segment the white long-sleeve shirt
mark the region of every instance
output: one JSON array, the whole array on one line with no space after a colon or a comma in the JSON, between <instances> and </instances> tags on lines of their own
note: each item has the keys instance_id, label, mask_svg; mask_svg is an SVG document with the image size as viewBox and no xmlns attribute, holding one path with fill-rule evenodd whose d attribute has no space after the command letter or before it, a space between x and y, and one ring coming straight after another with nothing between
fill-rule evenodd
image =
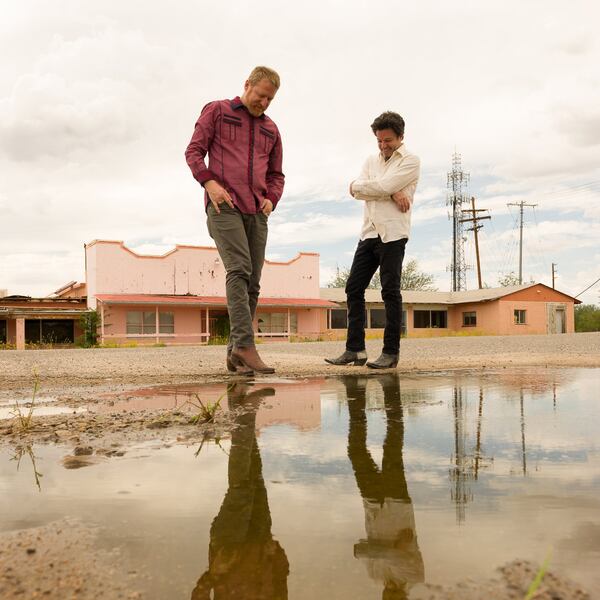
<instances>
[{"instance_id":1,"label":"white long-sleeve shirt","mask_svg":"<svg viewBox=\"0 0 600 600\"><path fill-rule=\"evenodd\" d=\"M365 201L364 218L360 239L375 238L379 235L384 243L410 237L410 232L412 205L420 171L420 162L418 157L408 152L403 143L386 162L382 154L372 155L365 161L359 178L352 183L352 194L355 199ZM391 194L402 190L410 200L411 208L406 212L402 213L395 203L391 198Z\"/></svg>"}]
</instances>

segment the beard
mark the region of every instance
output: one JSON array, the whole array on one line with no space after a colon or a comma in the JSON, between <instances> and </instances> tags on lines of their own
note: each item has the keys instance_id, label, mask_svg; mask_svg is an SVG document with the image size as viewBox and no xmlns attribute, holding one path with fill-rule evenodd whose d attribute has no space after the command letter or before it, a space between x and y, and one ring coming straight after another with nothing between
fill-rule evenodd
<instances>
[{"instance_id":1,"label":"beard","mask_svg":"<svg viewBox=\"0 0 600 600\"><path fill-rule=\"evenodd\" d=\"M263 108L260 106L250 106L248 109L251 114L255 117L260 117L265 112Z\"/></svg>"}]
</instances>

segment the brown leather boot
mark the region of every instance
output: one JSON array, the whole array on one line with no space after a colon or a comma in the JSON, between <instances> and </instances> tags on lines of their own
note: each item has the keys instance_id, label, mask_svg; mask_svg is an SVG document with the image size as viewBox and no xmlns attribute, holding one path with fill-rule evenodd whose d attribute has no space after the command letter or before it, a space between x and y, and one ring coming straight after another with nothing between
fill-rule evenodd
<instances>
[{"instance_id":1,"label":"brown leather boot","mask_svg":"<svg viewBox=\"0 0 600 600\"><path fill-rule=\"evenodd\" d=\"M253 370L245 366L236 358L232 358L231 353L231 349L227 349L226 365L228 370L233 373L240 375L252 376L254 374Z\"/></svg>"},{"instance_id":2,"label":"brown leather boot","mask_svg":"<svg viewBox=\"0 0 600 600\"><path fill-rule=\"evenodd\" d=\"M268 366L263 362L258 353L255 346L250 346L246 347L238 347L234 348L231 354L231 360L235 361L236 360L240 362L243 366L256 372L266 374L271 374L275 372L274 368Z\"/></svg>"}]
</instances>

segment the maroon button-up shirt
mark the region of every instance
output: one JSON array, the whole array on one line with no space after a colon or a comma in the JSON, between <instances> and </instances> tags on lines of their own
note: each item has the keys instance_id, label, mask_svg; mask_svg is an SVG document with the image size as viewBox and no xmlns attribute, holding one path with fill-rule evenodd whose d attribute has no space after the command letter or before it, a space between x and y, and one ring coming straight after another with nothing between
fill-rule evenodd
<instances>
[{"instance_id":1,"label":"maroon button-up shirt","mask_svg":"<svg viewBox=\"0 0 600 600\"><path fill-rule=\"evenodd\" d=\"M253 214L260 212L260 203L263 198L268 198L276 206L282 194L284 185L284 175L282 171L282 143L278 128L268 116L255 117L251 115L238 97L232 100L221 100L212 102L206 105L196 123L194 133L185 153L186 159L195 179L202 184L209 180L213 179L220 183L231 195L234 204L242 213ZM205 192L205 208L210 200ZM204 160L208 153L208 166Z\"/></svg>"}]
</instances>

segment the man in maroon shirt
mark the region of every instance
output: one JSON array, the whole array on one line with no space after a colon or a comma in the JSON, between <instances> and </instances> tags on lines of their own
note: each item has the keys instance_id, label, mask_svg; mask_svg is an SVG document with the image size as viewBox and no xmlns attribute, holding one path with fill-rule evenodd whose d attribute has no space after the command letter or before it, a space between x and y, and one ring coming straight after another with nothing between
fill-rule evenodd
<instances>
[{"instance_id":1,"label":"man in maroon shirt","mask_svg":"<svg viewBox=\"0 0 600 600\"><path fill-rule=\"evenodd\" d=\"M253 70L245 83L243 95L230 100L215 101L206 105L196 123L194 133L185 153L187 162L195 179L204 187L208 230L215 242L226 271L226 291L231 330L227 353L227 367L230 371L248 374L254 372L273 373L274 369L265 365L255 348L253 322L257 305L268 230L268 217L276 206L283 192L284 176L282 169L282 145L278 127L264 113L275 96L280 84L279 75L270 68L259 66ZM208 154L208 165L204 159Z\"/></svg>"}]
</instances>

